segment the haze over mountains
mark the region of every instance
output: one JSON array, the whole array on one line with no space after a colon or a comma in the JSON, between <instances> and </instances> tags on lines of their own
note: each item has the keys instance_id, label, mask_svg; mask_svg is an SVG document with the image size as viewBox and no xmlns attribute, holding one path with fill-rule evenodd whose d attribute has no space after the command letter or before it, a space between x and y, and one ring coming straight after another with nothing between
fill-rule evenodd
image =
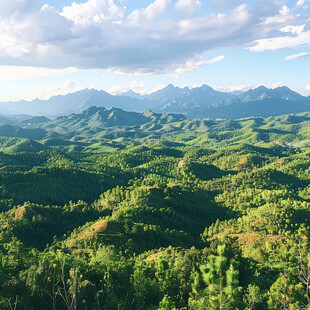
<instances>
[{"instance_id":1,"label":"haze over mountains","mask_svg":"<svg viewBox=\"0 0 310 310\"><path fill-rule=\"evenodd\" d=\"M305 97L284 86L273 89L266 88L265 86L260 86L240 94L224 92L218 91L207 85L190 89L189 87L181 88L170 84L166 87L148 95L143 95L136 93L131 90L121 94L116 95L112 95L104 91L100 91L93 89L87 89L66 95L54 96L47 100L41 100L37 99L32 101L4 102L0 103L0 114L12 115L13 114L22 114L53 117L60 115L67 115L71 113L80 113L92 106L111 108L120 108L129 111L142 112L149 109L155 112L180 113L184 114L187 118L221 118L234 119L253 116L266 117L294 113L298 113L310 111L310 97Z\"/></svg>"}]
</instances>

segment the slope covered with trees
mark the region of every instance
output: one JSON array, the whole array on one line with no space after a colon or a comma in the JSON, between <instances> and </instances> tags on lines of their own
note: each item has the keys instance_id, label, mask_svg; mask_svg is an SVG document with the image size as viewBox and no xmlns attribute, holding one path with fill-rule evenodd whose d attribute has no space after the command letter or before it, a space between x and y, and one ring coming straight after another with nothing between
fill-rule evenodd
<instances>
[{"instance_id":1,"label":"slope covered with trees","mask_svg":"<svg viewBox=\"0 0 310 310\"><path fill-rule=\"evenodd\" d=\"M23 130L12 130L0 140L0 309L183 309L292 309L308 309L310 305L309 289L310 239L310 117L308 113L275 117L232 120L189 120L180 115L155 114L151 111L127 115L123 110L107 111L98 109L52 120L44 119L19 125L29 135L30 129L47 136L23 137Z\"/></svg>"}]
</instances>

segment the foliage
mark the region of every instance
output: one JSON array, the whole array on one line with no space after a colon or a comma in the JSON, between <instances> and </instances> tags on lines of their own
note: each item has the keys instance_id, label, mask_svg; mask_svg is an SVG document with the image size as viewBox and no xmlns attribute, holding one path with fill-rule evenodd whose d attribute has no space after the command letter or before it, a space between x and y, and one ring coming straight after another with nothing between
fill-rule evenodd
<instances>
[{"instance_id":1,"label":"foliage","mask_svg":"<svg viewBox=\"0 0 310 310\"><path fill-rule=\"evenodd\" d=\"M188 121L179 116L163 116L148 111L144 116L152 119L152 125L144 128L106 128L98 118L92 120L101 126L83 130L82 121L78 121L75 129L71 123L77 116L57 118L54 123L60 125L57 137L34 142L20 137L1 138L0 170L0 309L153 309L238 309L242 310L293 309L310 308L309 294L310 154L306 141L309 137L309 118L302 115L230 121Z\"/></svg>"}]
</instances>

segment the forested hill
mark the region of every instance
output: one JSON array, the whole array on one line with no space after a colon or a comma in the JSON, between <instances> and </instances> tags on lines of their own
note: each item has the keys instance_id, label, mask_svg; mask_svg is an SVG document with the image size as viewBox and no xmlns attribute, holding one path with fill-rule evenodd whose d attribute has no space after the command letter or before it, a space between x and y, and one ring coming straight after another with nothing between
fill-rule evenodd
<instances>
[{"instance_id":1,"label":"forested hill","mask_svg":"<svg viewBox=\"0 0 310 310\"><path fill-rule=\"evenodd\" d=\"M104 145L113 149L125 148L129 144L140 144L151 139L159 139L163 138L182 143L192 139L191 143L197 145L201 144L221 146L240 143L260 144L271 143L278 143L290 146L307 144L310 137L310 113L305 113L266 118L257 117L232 120L224 119L213 120L207 119L200 120L187 118L181 114L154 113L150 109L142 113L134 112L128 112L118 108L109 109L97 107L91 107L81 113L58 117L51 120L44 117L25 117L21 119L10 118L8 122L7 118L0 119L0 136L20 138L35 140L47 147L54 147L58 146L63 149L72 149L76 147L80 150L88 147L100 148ZM11 143L7 145L2 143L3 148L11 147Z\"/></svg>"},{"instance_id":2,"label":"forested hill","mask_svg":"<svg viewBox=\"0 0 310 310\"><path fill-rule=\"evenodd\" d=\"M310 302L307 298L310 257L310 113L305 113L264 118L259 117L231 120L191 120L180 114L155 113L149 110L143 113L127 112L122 110L91 107L83 112L51 119L43 117L1 118L0 134L0 309L54 310L83 309L97 310L132 309L160 310L191 309L230 310L309 309Z\"/></svg>"},{"instance_id":3,"label":"forested hill","mask_svg":"<svg viewBox=\"0 0 310 310\"><path fill-rule=\"evenodd\" d=\"M59 117L51 121L40 123L40 127L51 130L59 128L67 132L90 130L94 130L96 131L111 127L140 129L155 130L161 128L165 125L182 121L186 119L182 114L155 113L150 110L146 110L144 113L130 112L117 108L108 109L93 106L79 114L73 114L66 116Z\"/></svg>"}]
</instances>

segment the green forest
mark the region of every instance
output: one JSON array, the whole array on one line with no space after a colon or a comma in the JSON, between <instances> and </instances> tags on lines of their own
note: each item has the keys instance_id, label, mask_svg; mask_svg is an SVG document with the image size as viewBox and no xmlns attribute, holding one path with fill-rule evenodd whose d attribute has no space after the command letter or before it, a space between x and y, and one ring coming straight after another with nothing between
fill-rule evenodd
<instances>
[{"instance_id":1,"label":"green forest","mask_svg":"<svg viewBox=\"0 0 310 310\"><path fill-rule=\"evenodd\" d=\"M60 117L53 121L26 121L24 127L20 124L0 126L0 309L22 310L161 310L192 309L225 310L310 309L310 113L266 118L251 118L236 120L189 120L180 115L156 114L150 111L138 114L117 110L111 114L91 108L82 114Z\"/></svg>"}]
</instances>

